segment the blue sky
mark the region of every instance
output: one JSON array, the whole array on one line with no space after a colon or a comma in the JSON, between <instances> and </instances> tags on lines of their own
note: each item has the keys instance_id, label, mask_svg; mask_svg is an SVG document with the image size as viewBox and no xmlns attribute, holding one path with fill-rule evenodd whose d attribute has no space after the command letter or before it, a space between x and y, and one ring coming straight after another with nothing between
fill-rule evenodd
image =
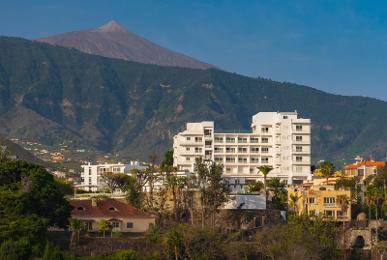
<instances>
[{"instance_id":1,"label":"blue sky","mask_svg":"<svg viewBox=\"0 0 387 260\"><path fill-rule=\"evenodd\" d=\"M79 1L71 0L61 1L45 0L23 1L0 0L0 35L18 36L30 39L68 31L97 27L109 20L114 19L130 30L165 47L178 51L208 62L226 70L250 76L260 76L276 80L299 83L333 93L345 95L361 95L387 100L387 1L313 0L253 0L173 1L163 0L119 1L85 0Z\"/></svg>"}]
</instances>

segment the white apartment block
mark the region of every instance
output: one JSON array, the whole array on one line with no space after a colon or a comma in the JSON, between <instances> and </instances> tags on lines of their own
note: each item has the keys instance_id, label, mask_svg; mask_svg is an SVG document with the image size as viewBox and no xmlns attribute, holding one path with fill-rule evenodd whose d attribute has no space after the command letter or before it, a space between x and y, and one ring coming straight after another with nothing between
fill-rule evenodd
<instances>
[{"instance_id":1,"label":"white apartment block","mask_svg":"<svg viewBox=\"0 0 387 260\"><path fill-rule=\"evenodd\" d=\"M132 161L128 164L119 163L111 164L107 163L101 164L96 164L92 165L90 162L85 165L81 165L83 172L81 172L81 183L80 187L85 190L90 191L96 191L102 189L107 185L103 181L101 175L106 172L121 173L125 173L129 174L131 169L144 169L147 167L136 161Z\"/></svg>"},{"instance_id":2,"label":"white apartment block","mask_svg":"<svg viewBox=\"0 0 387 260\"><path fill-rule=\"evenodd\" d=\"M252 117L251 131L247 133L226 131L216 132L213 121L206 121L198 123L187 123L185 130L174 136L174 165L180 170L193 172L196 158L200 157L206 160L211 160L223 165L223 174L234 186L234 190L246 183L253 180L263 180L262 175L258 173L257 167L263 165L271 165L274 169L269 173L268 178L278 177L290 183L311 179L311 120L299 118L297 112L260 112Z\"/></svg>"}]
</instances>

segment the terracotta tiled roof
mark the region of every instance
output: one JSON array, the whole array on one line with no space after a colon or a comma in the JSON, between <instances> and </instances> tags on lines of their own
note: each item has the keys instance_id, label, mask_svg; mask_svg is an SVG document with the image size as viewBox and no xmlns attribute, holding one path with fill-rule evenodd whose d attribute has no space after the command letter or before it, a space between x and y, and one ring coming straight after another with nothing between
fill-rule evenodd
<instances>
[{"instance_id":1,"label":"terracotta tiled roof","mask_svg":"<svg viewBox=\"0 0 387 260\"><path fill-rule=\"evenodd\" d=\"M353 164L352 164L345 166L345 169L348 170L356 169L363 166L368 166L372 167L373 166L380 167L384 167L385 163L386 162L378 161L361 161L361 162Z\"/></svg>"},{"instance_id":2,"label":"terracotta tiled roof","mask_svg":"<svg viewBox=\"0 0 387 260\"><path fill-rule=\"evenodd\" d=\"M125 202L115 199L95 199L96 203L96 207L92 205L92 199L74 199L69 201L72 208L71 216L77 218L75 217L84 218L92 218L96 217L107 218L154 218L154 216L138 209Z\"/></svg>"}]
</instances>

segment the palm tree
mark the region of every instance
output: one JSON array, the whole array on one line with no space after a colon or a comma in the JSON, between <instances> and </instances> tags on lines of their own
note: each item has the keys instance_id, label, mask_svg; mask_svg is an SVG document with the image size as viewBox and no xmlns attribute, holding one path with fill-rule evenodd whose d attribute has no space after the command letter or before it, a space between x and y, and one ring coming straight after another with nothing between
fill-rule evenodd
<instances>
[{"instance_id":1,"label":"palm tree","mask_svg":"<svg viewBox=\"0 0 387 260\"><path fill-rule=\"evenodd\" d=\"M322 176L326 178L327 184L328 186L328 181L331 176L332 178L335 173L335 166L329 161L324 161L320 163L319 168L320 171Z\"/></svg>"},{"instance_id":2,"label":"palm tree","mask_svg":"<svg viewBox=\"0 0 387 260\"><path fill-rule=\"evenodd\" d=\"M294 213L298 212L298 207L297 203L300 197L301 196L299 196L296 194L290 194L290 200L292 207L292 209Z\"/></svg>"},{"instance_id":3,"label":"palm tree","mask_svg":"<svg viewBox=\"0 0 387 260\"><path fill-rule=\"evenodd\" d=\"M273 167L268 165L264 165L257 167L257 168L262 175L263 173L264 183L264 187L265 195L266 205L267 203L267 184L266 182L267 176L269 173L269 172L273 170Z\"/></svg>"},{"instance_id":4,"label":"palm tree","mask_svg":"<svg viewBox=\"0 0 387 260\"><path fill-rule=\"evenodd\" d=\"M347 195L338 195L337 197L337 201L341 209L342 214L346 213L349 207L350 203L350 197L349 199ZM343 239L343 245L345 248L345 241L346 243L345 234L345 221L343 218L343 231L342 235Z\"/></svg>"},{"instance_id":5,"label":"palm tree","mask_svg":"<svg viewBox=\"0 0 387 260\"><path fill-rule=\"evenodd\" d=\"M272 202L275 203L276 207L279 209L281 209L284 202L286 202L287 197L286 184L286 183L282 181L278 178L271 178L267 183L267 185L269 189L272 193Z\"/></svg>"},{"instance_id":6,"label":"palm tree","mask_svg":"<svg viewBox=\"0 0 387 260\"><path fill-rule=\"evenodd\" d=\"M78 245L80 235L80 231L82 227L82 224L80 220L71 218L69 220L69 228L72 232L70 240L70 248L72 248L74 246Z\"/></svg>"},{"instance_id":7,"label":"palm tree","mask_svg":"<svg viewBox=\"0 0 387 260\"><path fill-rule=\"evenodd\" d=\"M379 202L384 196L383 191L378 187L372 184L368 185L366 191L365 195L367 199L367 203L369 207L369 220L371 220L371 206L374 205L375 207L375 220L377 221L376 232L376 243L378 240L378 208Z\"/></svg>"}]
</instances>

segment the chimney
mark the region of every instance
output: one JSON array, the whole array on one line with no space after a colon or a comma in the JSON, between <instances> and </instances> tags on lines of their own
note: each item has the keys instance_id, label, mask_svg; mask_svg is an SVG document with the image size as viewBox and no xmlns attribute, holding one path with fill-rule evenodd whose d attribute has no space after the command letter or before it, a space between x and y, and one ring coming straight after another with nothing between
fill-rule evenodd
<instances>
[{"instance_id":1,"label":"chimney","mask_svg":"<svg viewBox=\"0 0 387 260\"><path fill-rule=\"evenodd\" d=\"M91 205L92 203L92 207L97 207L97 199L96 198L92 198L91 201L92 201Z\"/></svg>"}]
</instances>

